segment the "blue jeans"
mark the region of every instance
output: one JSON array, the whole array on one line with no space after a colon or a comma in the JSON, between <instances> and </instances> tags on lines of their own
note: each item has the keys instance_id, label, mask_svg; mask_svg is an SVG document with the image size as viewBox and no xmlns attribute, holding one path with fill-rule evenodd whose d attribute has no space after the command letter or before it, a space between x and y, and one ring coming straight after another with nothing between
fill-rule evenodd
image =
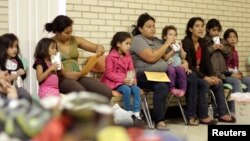
<instances>
[{"instance_id":1,"label":"blue jeans","mask_svg":"<svg viewBox=\"0 0 250 141\"><path fill-rule=\"evenodd\" d=\"M127 111L139 112L140 110L140 89L139 87L135 85L129 86L124 84L124 85L119 86L116 90L122 94L123 96L124 109ZM133 106L131 103L131 98L133 95Z\"/></svg>"},{"instance_id":2,"label":"blue jeans","mask_svg":"<svg viewBox=\"0 0 250 141\"><path fill-rule=\"evenodd\" d=\"M225 82L231 85L232 85L233 89L232 88L232 93L241 92L242 92L241 81L239 79L231 77L226 77L225 80ZM235 104L233 100L229 101L228 100L228 104L230 111L230 112L235 113Z\"/></svg>"},{"instance_id":3,"label":"blue jeans","mask_svg":"<svg viewBox=\"0 0 250 141\"><path fill-rule=\"evenodd\" d=\"M200 119L208 117L208 96L207 96L209 89L209 87L205 81L197 77L198 76L194 73L192 73L187 76L187 89L185 97L186 97L186 105L185 114L187 118L190 118L197 117L197 108L198 110L198 115Z\"/></svg>"},{"instance_id":4,"label":"blue jeans","mask_svg":"<svg viewBox=\"0 0 250 141\"><path fill-rule=\"evenodd\" d=\"M247 86L247 92L250 92L250 77L243 77L242 82L244 84Z\"/></svg>"},{"instance_id":5,"label":"blue jeans","mask_svg":"<svg viewBox=\"0 0 250 141\"><path fill-rule=\"evenodd\" d=\"M154 92L153 99L153 116L155 123L156 124L161 121L165 121L164 120L166 109L165 107L166 99L168 95L169 87L168 88L168 83L163 82L159 82L147 81L146 77L144 73L145 72L140 72L136 74L138 75L137 76L138 86L143 89L149 89L153 91Z\"/></svg>"},{"instance_id":6,"label":"blue jeans","mask_svg":"<svg viewBox=\"0 0 250 141\"><path fill-rule=\"evenodd\" d=\"M210 88L213 92L215 96L217 105L217 109L219 116L223 116L229 113L227 113L227 112L225 100L224 89L223 84L224 83L220 82L216 85L214 85L210 86Z\"/></svg>"}]
</instances>

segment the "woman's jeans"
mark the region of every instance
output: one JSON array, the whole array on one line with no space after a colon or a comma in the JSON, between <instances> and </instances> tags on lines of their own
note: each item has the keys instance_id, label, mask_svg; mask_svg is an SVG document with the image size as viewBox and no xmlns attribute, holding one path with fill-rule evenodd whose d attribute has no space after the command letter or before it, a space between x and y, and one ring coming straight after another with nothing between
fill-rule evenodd
<instances>
[{"instance_id":1,"label":"woman's jeans","mask_svg":"<svg viewBox=\"0 0 250 141\"><path fill-rule=\"evenodd\" d=\"M125 85L120 85L116 90L122 94L123 96L124 109L127 111L139 112L140 110L140 89L139 87L135 85L130 86L123 84ZM131 103L131 98L133 95L133 106Z\"/></svg>"},{"instance_id":2,"label":"woman's jeans","mask_svg":"<svg viewBox=\"0 0 250 141\"><path fill-rule=\"evenodd\" d=\"M166 99L168 95L169 87L168 88L168 83L164 82L159 82L147 81L145 74L142 72L138 73L137 72L137 76L138 86L143 89L149 89L153 91L154 92L153 99L153 117L155 121L155 125L156 124L161 121L165 121L164 120L166 109L165 104L166 106Z\"/></svg>"},{"instance_id":3,"label":"woman's jeans","mask_svg":"<svg viewBox=\"0 0 250 141\"><path fill-rule=\"evenodd\" d=\"M186 99L186 105L185 114L187 118L190 118L197 117L197 109L198 111L198 117L202 119L208 117L208 96L207 96L209 89L209 87L205 81L197 77L198 76L194 73L192 73L187 76L187 84Z\"/></svg>"},{"instance_id":4,"label":"woman's jeans","mask_svg":"<svg viewBox=\"0 0 250 141\"><path fill-rule=\"evenodd\" d=\"M227 114L228 114L227 111L225 100L224 89L223 83L221 82L220 82L216 85L214 85L210 86L210 88L213 92L215 96L217 105L217 109L219 116L223 116Z\"/></svg>"}]
</instances>

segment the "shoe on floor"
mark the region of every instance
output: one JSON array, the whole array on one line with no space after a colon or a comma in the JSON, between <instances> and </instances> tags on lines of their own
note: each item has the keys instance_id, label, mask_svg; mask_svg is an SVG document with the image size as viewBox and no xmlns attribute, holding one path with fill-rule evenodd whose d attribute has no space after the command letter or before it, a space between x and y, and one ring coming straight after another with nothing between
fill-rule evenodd
<instances>
[{"instance_id":1,"label":"shoe on floor","mask_svg":"<svg viewBox=\"0 0 250 141\"><path fill-rule=\"evenodd\" d=\"M179 97L179 93L178 89L172 88L170 91L172 95Z\"/></svg>"},{"instance_id":2,"label":"shoe on floor","mask_svg":"<svg viewBox=\"0 0 250 141\"><path fill-rule=\"evenodd\" d=\"M156 128L157 130L168 131L170 130L166 125L164 121L160 121L157 125L156 123Z\"/></svg>"},{"instance_id":3,"label":"shoe on floor","mask_svg":"<svg viewBox=\"0 0 250 141\"><path fill-rule=\"evenodd\" d=\"M194 118L190 118L186 119L188 120L188 125L193 126L198 126L199 124L199 120L193 117Z\"/></svg>"}]
</instances>

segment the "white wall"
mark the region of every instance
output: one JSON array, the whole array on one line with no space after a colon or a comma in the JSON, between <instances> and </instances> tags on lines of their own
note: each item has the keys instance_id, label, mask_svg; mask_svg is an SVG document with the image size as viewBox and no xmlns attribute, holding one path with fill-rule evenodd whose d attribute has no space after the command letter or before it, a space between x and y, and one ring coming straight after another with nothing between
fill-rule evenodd
<instances>
[{"instance_id":1,"label":"white wall","mask_svg":"<svg viewBox=\"0 0 250 141\"><path fill-rule=\"evenodd\" d=\"M25 86L27 90L31 92L31 94L37 94L37 81L35 72L32 67L33 61L33 55L35 48L37 42L43 37L47 37L49 35L44 30L44 26L46 22L50 22L59 14L64 14L65 16L66 10L66 0L8 0L9 12L9 32L16 34L19 39L19 44L22 56L26 57L29 65L27 72L27 77L25 82Z\"/></svg>"}]
</instances>

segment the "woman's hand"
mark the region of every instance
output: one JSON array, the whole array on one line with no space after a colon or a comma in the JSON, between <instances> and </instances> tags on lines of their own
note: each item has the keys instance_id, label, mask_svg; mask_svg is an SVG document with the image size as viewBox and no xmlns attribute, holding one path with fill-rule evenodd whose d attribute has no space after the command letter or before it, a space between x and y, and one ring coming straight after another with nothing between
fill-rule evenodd
<instances>
[{"instance_id":1,"label":"woman's hand","mask_svg":"<svg viewBox=\"0 0 250 141\"><path fill-rule=\"evenodd\" d=\"M82 76L81 72L66 72L65 75L66 78L77 80Z\"/></svg>"},{"instance_id":2,"label":"woman's hand","mask_svg":"<svg viewBox=\"0 0 250 141\"><path fill-rule=\"evenodd\" d=\"M210 84L208 85L213 85L213 81L212 77L210 77L206 76L205 78L204 76L204 80Z\"/></svg>"},{"instance_id":3,"label":"woman's hand","mask_svg":"<svg viewBox=\"0 0 250 141\"><path fill-rule=\"evenodd\" d=\"M188 64L186 60L182 60L182 64L181 65L184 69L187 74L193 73L192 72L192 70L190 70Z\"/></svg>"},{"instance_id":4,"label":"woman's hand","mask_svg":"<svg viewBox=\"0 0 250 141\"><path fill-rule=\"evenodd\" d=\"M103 55L105 51L103 46L101 45L97 45L96 49L96 53L98 57Z\"/></svg>"},{"instance_id":5,"label":"woman's hand","mask_svg":"<svg viewBox=\"0 0 250 141\"><path fill-rule=\"evenodd\" d=\"M220 81L221 83L221 79L217 78L219 77L214 76L210 77L212 78L212 85L217 85Z\"/></svg>"},{"instance_id":6,"label":"woman's hand","mask_svg":"<svg viewBox=\"0 0 250 141\"><path fill-rule=\"evenodd\" d=\"M9 73L6 71L0 71L0 80L1 78L8 82L11 82Z\"/></svg>"}]
</instances>

